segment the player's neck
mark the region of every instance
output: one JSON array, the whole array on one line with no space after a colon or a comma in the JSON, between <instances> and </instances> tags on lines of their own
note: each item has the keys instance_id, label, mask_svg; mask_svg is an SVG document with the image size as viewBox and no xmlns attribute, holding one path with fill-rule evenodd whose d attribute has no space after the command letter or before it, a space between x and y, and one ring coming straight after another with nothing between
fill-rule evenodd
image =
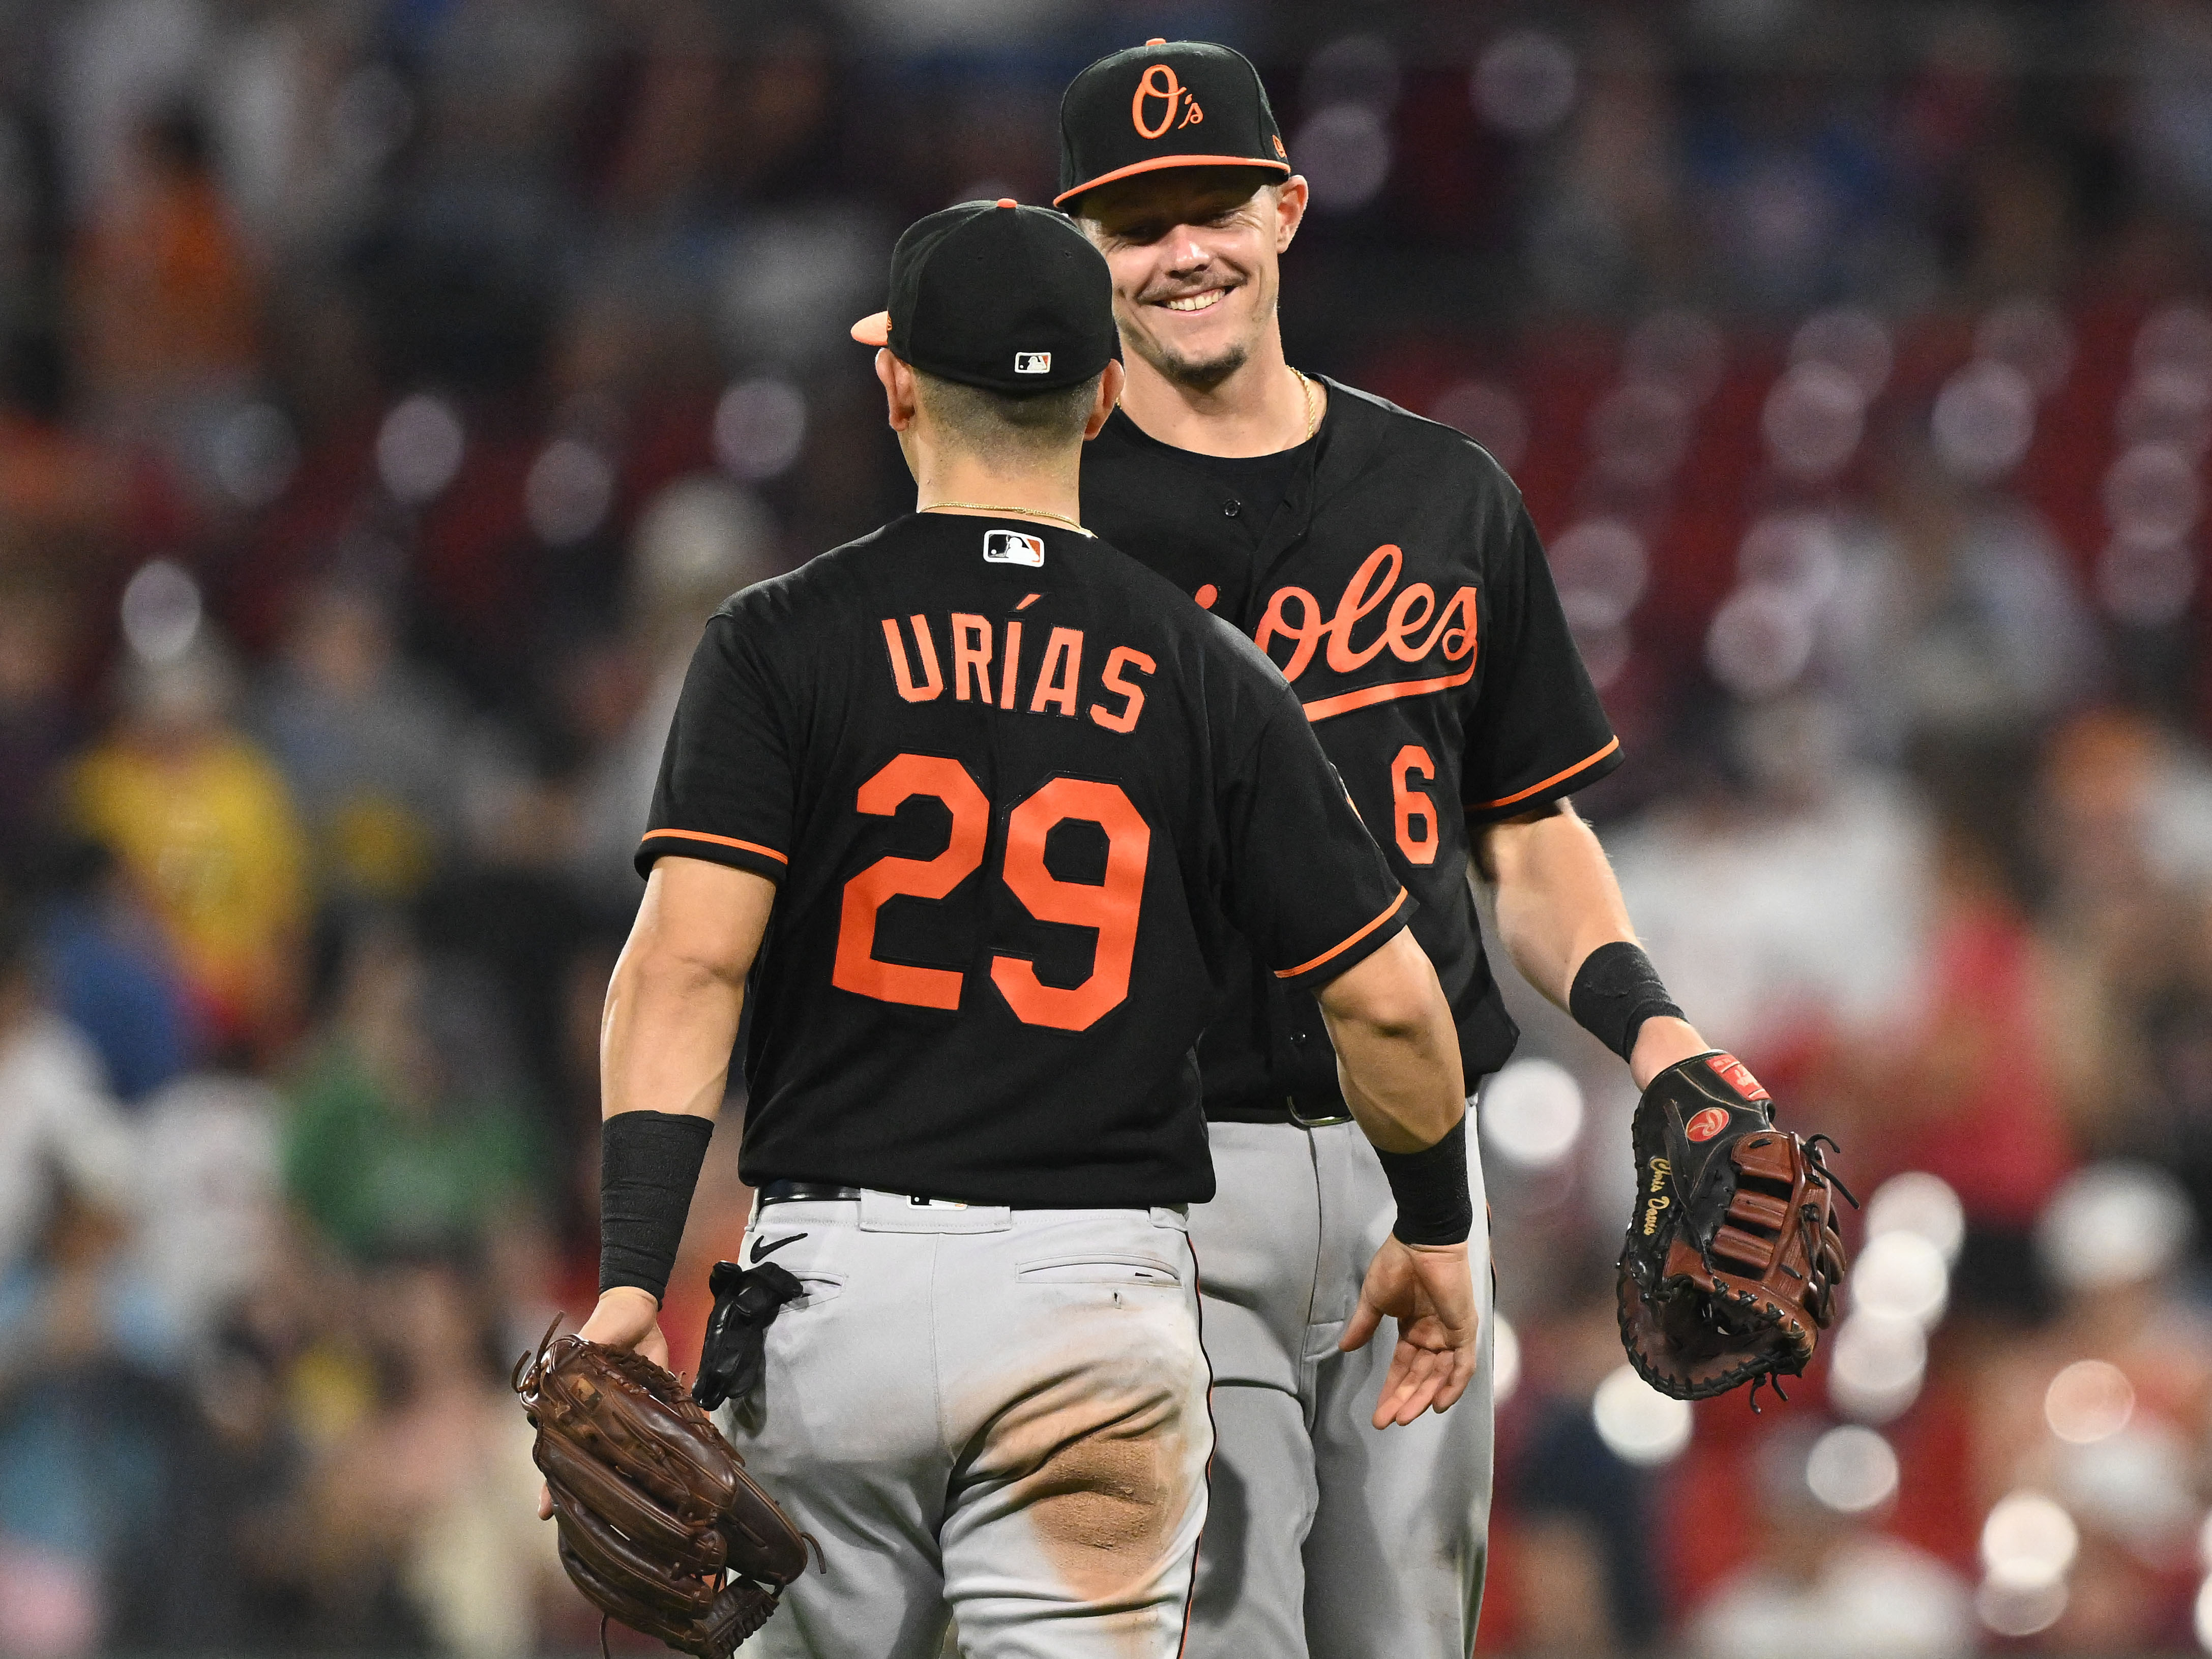
<instances>
[{"instance_id":1,"label":"player's neck","mask_svg":"<svg viewBox=\"0 0 2212 1659\"><path fill-rule=\"evenodd\" d=\"M1309 386L1286 363L1278 325L1271 322L1248 362L1217 386L1201 390L1170 380L1134 350L1125 353L1126 380L1120 407L1144 434L1163 443L1199 453L1224 457L1267 455L1296 447L1306 440L1325 403L1326 391L1316 382Z\"/></svg>"},{"instance_id":2,"label":"player's neck","mask_svg":"<svg viewBox=\"0 0 2212 1659\"><path fill-rule=\"evenodd\" d=\"M956 450L925 453L915 457L916 509L1032 518L1046 522L1080 520L1079 452L1071 449L1066 454L1035 465L1009 466Z\"/></svg>"}]
</instances>

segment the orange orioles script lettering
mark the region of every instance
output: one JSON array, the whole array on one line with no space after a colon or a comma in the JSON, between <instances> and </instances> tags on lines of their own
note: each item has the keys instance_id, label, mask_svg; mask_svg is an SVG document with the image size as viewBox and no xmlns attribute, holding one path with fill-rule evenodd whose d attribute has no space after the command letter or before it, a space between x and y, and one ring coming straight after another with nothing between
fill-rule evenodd
<instances>
[{"instance_id":1,"label":"orange orioles script lettering","mask_svg":"<svg viewBox=\"0 0 2212 1659\"><path fill-rule=\"evenodd\" d=\"M881 619L880 627L893 688L907 703L933 702L951 690L952 700L1011 712L1074 719L1081 713L1103 729L1122 735L1134 730L1146 702L1143 679L1158 672L1154 657L1125 644L1087 658L1085 635L1082 629L1052 625L1041 645L1025 645L1024 623L1012 618L1002 624L975 613L957 613L934 621L922 614ZM950 689L944 665L948 659L952 670ZM940 629L946 644L941 653L938 639ZM1085 702L1087 675L1091 700Z\"/></svg>"},{"instance_id":2,"label":"orange orioles script lettering","mask_svg":"<svg viewBox=\"0 0 2212 1659\"><path fill-rule=\"evenodd\" d=\"M1277 659L1285 678L1295 685L1319 652L1329 670L1337 674L1354 674L1387 653L1396 662L1444 670L1306 702L1306 713L1312 722L1385 701L1443 690L1469 683L1475 671L1477 653L1477 590L1462 586L1439 606L1435 588L1419 581L1397 588L1405 558L1399 546L1387 544L1376 549L1354 573L1332 612L1325 615L1313 594L1300 586L1285 586L1273 592L1254 639L1272 657L1278 639L1290 644L1288 659ZM1380 611L1372 633L1362 643L1358 636L1363 624Z\"/></svg>"},{"instance_id":3,"label":"orange orioles script lettering","mask_svg":"<svg viewBox=\"0 0 2212 1659\"><path fill-rule=\"evenodd\" d=\"M1157 63L1147 68L1139 81L1132 102L1133 125L1140 137L1155 141L1172 128L1203 123L1203 112L1194 94L1180 82L1171 66ZM1156 100L1158 105L1158 118L1156 124L1148 119L1148 106Z\"/></svg>"}]
</instances>

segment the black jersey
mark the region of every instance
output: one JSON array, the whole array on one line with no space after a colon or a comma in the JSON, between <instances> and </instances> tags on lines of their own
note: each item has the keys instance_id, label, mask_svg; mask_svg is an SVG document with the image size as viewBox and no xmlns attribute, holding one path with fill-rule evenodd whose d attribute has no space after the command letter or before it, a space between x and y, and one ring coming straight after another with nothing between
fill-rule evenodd
<instances>
[{"instance_id":1,"label":"black jersey","mask_svg":"<svg viewBox=\"0 0 2212 1659\"><path fill-rule=\"evenodd\" d=\"M1254 638L1280 667L1395 872L1421 902L1412 925L1454 1008L1468 1083L1504 1064L1518 1036L1486 961L1467 870L1470 827L1523 811L1595 781L1619 763L1619 744L1574 645L1538 538L1516 489L1488 454L1457 432L1332 380L1327 414L1275 512L1255 514L1204 459L1151 439L1118 410L1084 453L1082 492L1085 521ZM1335 1102L1334 1059L1312 1002L1247 968L1237 1006L1207 1033L1200 1049L1210 1115L1279 1119L1291 1100L1308 1116Z\"/></svg>"},{"instance_id":2,"label":"black jersey","mask_svg":"<svg viewBox=\"0 0 2212 1659\"><path fill-rule=\"evenodd\" d=\"M804 1178L964 1200L1054 1208L1203 1201L1213 1192L1194 1043L1253 954L1286 984L1325 983L1401 932L1413 905L1358 818L1284 678L1248 641L1103 541L1023 521L913 515L729 600L706 626L672 725L638 867L672 854L734 865L782 884L752 977L743 1171L748 1182Z\"/></svg>"}]
</instances>

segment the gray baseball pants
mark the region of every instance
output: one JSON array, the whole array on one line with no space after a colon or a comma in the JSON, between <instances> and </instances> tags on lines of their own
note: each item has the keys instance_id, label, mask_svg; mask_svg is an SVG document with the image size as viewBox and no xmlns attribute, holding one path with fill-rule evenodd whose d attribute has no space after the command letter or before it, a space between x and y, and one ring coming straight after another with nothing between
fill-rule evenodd
<instances>
[{"instance_id":1,"label":"gray baseball pants","mask_svg":"<svg viewBox=\"0 0 2212 1659\"><path fill-rule=\"evenodd\" d=\"M1355 1305L1368 1262L1389 1231L1395 1210L1376 1157L1356 1124L1318 1127L1218 1122L1209 1125L1218 1196L1190 1212L1190 1234L1203 1270L1203 1313L1218 1441L1188 1650L1190 1659L1466 1659L1472 1649L1484 1577L1493 1454L1492 1287L1481 1171L1470 1125L1470 1170L1479 1224L1470 1243L1481 1330L1479 1368L1468 1392L1448 1412L1379 1431L1370 1425L1395 1338L1389 1319L1364 1350L1340 1355L1335 1346Z\"/></svg>"},{"instance_id":2,"label":"gray baseball pants","mask_svg":"<svg viewBox=\"0 0 2212 1659\"><path fill-rule=\"evenodd\" d=\"M754 1475L821 1545L827 1567L789 1586L779 1611L742 1651L755 1659L936 1659L953 1617L970 1659L1173 1659L1182 1647L1212 1443L1194 1264L1182 1209L1054 1211L933 1206L872 1191L857 1201L788 1202L757 1208L745 1234L807 1287L767 1329L765 1382L756 1399L720 1418Z\"/></svg>"}]
</instances>

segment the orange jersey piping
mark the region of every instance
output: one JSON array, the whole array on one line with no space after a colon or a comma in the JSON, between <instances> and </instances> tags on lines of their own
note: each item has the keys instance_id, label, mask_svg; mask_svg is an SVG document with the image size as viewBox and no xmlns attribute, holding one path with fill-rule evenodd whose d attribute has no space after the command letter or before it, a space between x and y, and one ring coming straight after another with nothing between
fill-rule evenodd
<instances>
[{"instance_id":1,"label":"orange jersey piping","mask_svg":"<svg viewBox=\"0 0 2212 1659\"><path fill-rule=\"evenodd\" d=\"M787 866L789 861L787 855L767 847L738 839L706 833L675 829L660 829L649 831L641 840L641 843L661 838L672 838L695 841L723 846L762 855Z\"/></svg>"},{"instance_id":2,"label":"orange jersey piping","mask_svg":"<svg viewBox=\"0 0 2212 1659\"><path fill-rule=\"evenodd\" d=\"M1382 912L1338 944L1307 963L1289 969L1275 970L1277 978L1287 980L1299 976L1327 963L1352 947L1386 922L1398 912L1408 895L1402 886L1399 893Z\"/></svg>"},{"instance_id":3,"label":"orange jersey piping","mask_svg":"<svg viewBox=\"0 0 2212 1659\"><path fill-rule=\"evenodd\" d=\"M1552 776L1510 795L1491 801L1467 804L1475 810L1487 810L1515 804L1580 772L1615 751L1620 744L1617 735L1599 750Z\"/></svg>"}]
</instances>

